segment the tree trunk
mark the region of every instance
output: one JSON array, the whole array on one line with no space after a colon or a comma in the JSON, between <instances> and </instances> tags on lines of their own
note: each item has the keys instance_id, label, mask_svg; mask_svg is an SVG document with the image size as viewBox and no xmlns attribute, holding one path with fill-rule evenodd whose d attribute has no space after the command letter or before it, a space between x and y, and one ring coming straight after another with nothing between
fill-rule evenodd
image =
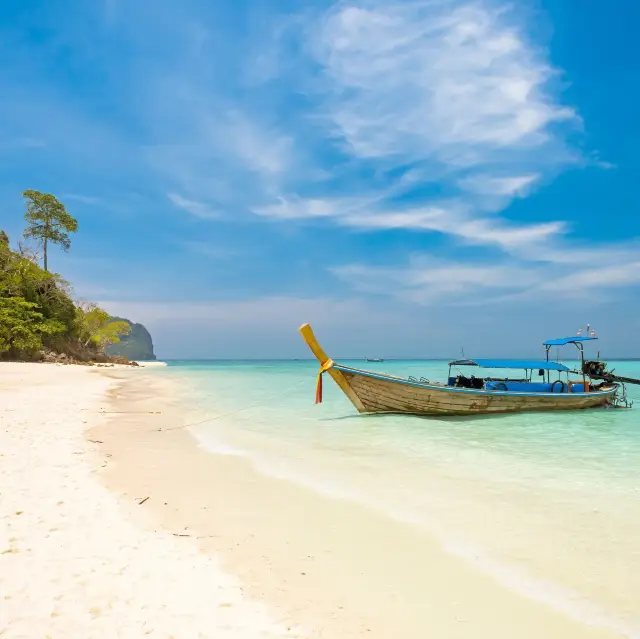
<instances>
[{"instance_id":1,"label":"tree trunk","mask_svg":"<svg viewBox=\"0 0 640 639\"><path fill-rule=\"evenodd\" d=\"M44 268L45 272L48 272L47 253L47 235L45 234L43 246L44 252ZM45 233L48 233L48 229L46 229Z\"/></svg>"}]
</instances>

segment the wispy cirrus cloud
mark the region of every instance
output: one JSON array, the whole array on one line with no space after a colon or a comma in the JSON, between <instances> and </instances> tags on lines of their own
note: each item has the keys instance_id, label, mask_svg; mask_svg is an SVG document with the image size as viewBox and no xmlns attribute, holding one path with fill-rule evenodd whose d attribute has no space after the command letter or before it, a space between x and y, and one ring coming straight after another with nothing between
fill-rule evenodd
<instances>
[{"instance_id":1,"label":"wispy cirrus cloud","mask_svg":"<svg viewBox=\"0 0 640 639\"><path fill-rule=\"evenodd\" d=\"M560 294L564 300L585 298L595 300L602 299L602 293L612 290L640 285L640 262L629 255L609 256L609 260L594 265L585 253L579 263L562 263L541 259L535 263L522 260L501 260L494 263L449 261L415 256L405 265L392 267L351 264L333 268L334 274L360 292L395 296L401 300L421 304L427 304L435 301L458 305L473 305L491 302L542 299L556 300Z\"/></svg>"},{"instance_id":2,"label":"wispy cirrus cloud","mask_svg":"<svg viewBox=\"0 0 640 639\"><path fill-rule=\"evenodd\" d=\"M353 0L336 3L323 13L309 9L274 23L273 38L258 38L265 50L252 46L244 65L254 79L240 101L230 101L201 80L217 75L204 50L196 63L190 53L167 78L151 83L150 108L154 128L180 130L179 139L150 148L153 163L199 202L217 206L220 200L232 201L239 212L253 211L263 217L286 220L327 218L339 225L366 229L406 228L414 231L448 233L450 227L460 228L461 217L471 231L452 234L458 238L474 236L477 242L530 235L531 224L518 233L512 221L507 236L498 215L516 197L525 197L548 176L575 160L576 154L566 143L567 135L581 124L575 110L562 104L552 82L559 74L548 62L546 52L530 44L518 16L500 1L479 3L466 0ZM426 223L434 208L447 210L454 224ZM534 230L533 237L565 230L562 220ZM425 193L424 183L445 187L446 198ZM370 193L362 198L363 184Z\"/></svg>"},{"instance_id":3,"label":"wispy cirrus cloud","mask_svg":"<svg viewBox=\"0 0 640 639\"><path fill-rule=\"evenodd\" d=\"M502 213L515 199L527 197L580 155L566 141L582 123L575 109L563 104L554 81L561 75L549 62L547 52L531 43L520 15L500 0L473 2L469 0L346 0L322 10L307 8L296 16L270 17L268 30L257 34L241 63L239 82L234 83L212 62L216 38L199 38L200 47L185 47L167 71L143 78L145 118L155 141L146 147L150 164L170 186L169 197L174 205L202 219L215 218L222 209L238 220L252 214L275 221L322 223L364 232L406 231L441 235L461 243L512 253L536 250L547 244L559 245L570 235L571 227L562 219L535 222L504 218ZM193 21L177 16L161 20L162 29L172 28L180 38L192 32Z\"/></svg>"},{"instance_id":4,"label":"wispy cirrus cloud","mask_svg":"<svg viewBox=\"0 0 640 639\"><path fill-rule=\"evenodd\" d=\"M555 72L509 19L503 4L452 1L380 2L340 2L328 12L317 33L316 55L323 66L330 93L325 102L338 133L356 155L363 157L397 157L419 159L430 157L455 166L472 166L486 163L489 158L500 161L500 151L508 150L512 160L522 151L559 141L548 129L551 124L578 118L573 109L560 105L545 86ZM520 161L530 164L529 154L520 154Z\"/></svg>"},{"instance_id":5,"label":"wispy cirrus cloud","mask_svg":"<svg viewBox=\"0 0 640 639\"><path fill-rule=\"evenodd\" d=\"M586 246L572 240L572 225L563 219L534 223L503 214L516 199L526 198L565 168L593 162L567 141L583 125L576 110L562 103L556 84L561 72L550 65L546 51L530 42L522 19L503 2L353 0L336 4L305 28L310 53L322 71L312 82L321 101L315 116L347 160L342 170L369 171L384 177L367 190L342 188L339 195L302 197L295 193L281 194L277 202L252 207L255 214L282 221L302 220L327 223L368 231L402 230L443 235L464 244L499 249L504 255L469 263L463 254L444 255L428 264L388 267L353 264L331 270L359 291L401 294L405 300L478 300L489 292L505 299L525 296L580 295L611 282L612 288L639 284L635 254L621 246ZM596 276L596 263L607 277Z\"/></svg>"},{"instance_id":6,"label":"wispy cirrus cloud","mask_svg":"<svg viewBox=\"0 0 640 639\"><path fill-rule=\"evenodd\" d=\"M538 179L537 174L506 177L501 177L489 174L479 173L462 179L458 183L462 189L471 193L476 193L482 195L488 195L512 197L526 195L527 191Z\"/></svg>"},{"instance_id":7,"label":"wispy cirrus cloud","mask_svg":"<svg viewBox=\"0 0 640 639\"><path fill-rule=\"evenodd\" d=\"M441 233L468 244L497 246L506 252L520 251L524 246L530 249L541 246L551 238L556 238L566 232L566 226L564 222L532 223L527 224L508 222L499 217L477 216L463 199L439 202L414 208L385 209L372 205L376 198L298 199L286 200L282 197L278 203L253 209L256 214L281 220L304 219L308 220L321 218L330 219L339 225L367 231L404 230Z\"/></svg>"},{"instance_id":8,"label":"wispy cirrus cloud","mask_svg":"<svg viewBox=\"0 0 640 639\"><path fill-rule=\"evenodd\" d=\"M280 193L278 202L253 206L254 213L280 220L327 218L339 225L371 230L402 229L441 233L475 244L498 245L505 249L564 235L568 227L562 220L536 224L504 221L499 214L516 198L525 197L542 181L575 160L576 152L567 145L567 136L581 124L576 111L560 102L552 82L559 74L547 61L546 52L529 43L517 16L502 3L453 0L384 1L356 0L338 3L306 25L307 50L321 72L307 79L319 100L313 121L340 150L344 164L338 170L356 175L365 169L378 175L378 191L363 196L343 185L338 197L300 197L296 192ZM436 194L424 185L437 184Z\"/></svg>"},{"instance_id":9,"label":"wispy cirrus cloud","mask_svg":"<svg viewBox=\"0 0 640 639\"><path fill-rule=\"evenodd\" d=\"M205 219L216 219L221 217L221 213L208 205L201 202L186 198L177 193L171 192L167 194L168 199L177 207L185 211L198 218Z\"/></svg>"},{"instance_id":10,"label":"wispy cirrus cloud","mask_svg":"<svg viewBox=\"0 0 640 639\"><path fill-rule=\"evenodd\" d=\"M224 135L228 138L229 151L235 155L238 161L242 163L251 171L264 175L278 175L290 168L293 160L293 138L279 131L276 127L262 126L236 111L229 113Z\"/></svg>"},{"instance_id":11,"label":"wispy cirrus cloud","mask_svg":"<svg viewBox=\"0 0 640 639\"><path fill-rule=\"evenodd\" d=\"M191 97L191 89L184 89L183 101L189 102L184 108L174 105L171 114L154 113L160 127L168 117L166 127L171 122L180 122L181 133L179 137L166 143L150 145L146 150L149 163L165 182L173 185L170 198L174 204L200 217L217 217L210 212L231 208L235 214L246 215L250 204L255 198L264 198L275 195L288 179L288 174L295 160L295 146L292 138L277 125L266 122L264 118L250 116L237 109L224 109L217 101L199 93ZM159 100L169 99L174 90L165 88L157 96ZM179 192L188 192L190 197L181 196Z\"/></svg>"}]
</instances>

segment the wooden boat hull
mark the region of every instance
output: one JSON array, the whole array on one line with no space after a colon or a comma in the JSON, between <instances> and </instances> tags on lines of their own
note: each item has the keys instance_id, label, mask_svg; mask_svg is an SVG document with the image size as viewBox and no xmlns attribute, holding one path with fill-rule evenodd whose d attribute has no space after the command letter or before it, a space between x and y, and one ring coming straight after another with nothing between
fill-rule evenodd
<instances>
[{"instance_id":1,"label":"wooden boat hull","mask_svg":"<svg viewBox=\"0 0 640 639\"><path fill-rule=\"evenodd\" d=\"M459 388L450 386L419 382L352 368L334 363L319 345L310 326L306 324L300 328L300 333L321 364L316 401L322 401L322 374L328 373L360 413L387 413L421 415L461 415L494 414L530 411L549 411L589 409L607 405L613 402L618 387L615 383L596 391L552 393L546 392L525 392Z\"/></svg>"},{"instance_id":2,"label":"wooden boat hull","mask_svg":"<svg viewBox=\"0 0 640 639\"><path fill-rule=\"evenodd\" d=\"M617 387L586 393L522 393L506 391L490 391L458 388L425 384L357 370L335 365L334 367L342 374L353 393L359 401L355 406L361 413L401 413L417 415L457 415L490 414L529 411L543 411L576 410L599 407L610 403Z\"/></svg>"}]
</instances>

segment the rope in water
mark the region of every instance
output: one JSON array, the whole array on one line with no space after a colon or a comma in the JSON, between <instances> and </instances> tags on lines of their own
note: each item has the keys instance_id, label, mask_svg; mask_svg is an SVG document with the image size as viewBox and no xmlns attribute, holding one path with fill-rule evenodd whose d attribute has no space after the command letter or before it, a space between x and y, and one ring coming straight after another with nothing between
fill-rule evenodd
<instances>
[{"instance_id":1,"label":"rope in water","mask_svg":"<svg viewBox=\"0 0 640 639\"><path fill-rule=\"evenodd\" d=\"M181 429L199 425L205 423L226 417L258 407L271 400L279 398L307 382L304 378L292 386L274 395L268 397L261 401L245 407L194 422L189 423L174 427L154 429L154 432L163 432ZM107 411L104 410L96 411L84 408L79 410L99 414L162 414L162 411ZM10 409L1 409L4 410L12 410Z\"/></svg>"},{"instance_id":2,"label":"rope in water","mask_svg":"<svg viewBox=\"0 0 640 639\"><path fill-rule=\"evenodd\" d=\"M194 422L168 428L159 428L154 432L163 432L176 430L195 426L226 417L261 406L265 403L274 399L281 397L286 394L295 389L304 383L308 383L306 379L302 379L296 384L276 394L266 398L260 402L226 413L221 414Z\"/></svg>"}]
</instances>

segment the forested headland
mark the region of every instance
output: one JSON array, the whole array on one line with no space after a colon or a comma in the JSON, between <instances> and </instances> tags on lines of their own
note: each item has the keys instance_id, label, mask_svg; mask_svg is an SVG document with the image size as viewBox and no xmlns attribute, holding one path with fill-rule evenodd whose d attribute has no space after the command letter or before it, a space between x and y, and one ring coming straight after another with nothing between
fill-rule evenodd
<instances>
[{"instance_id":1,"label":"forested headland","mask_svg":"<svg viewBox=\"0 0 640 639\"><path fill-rule=\"evenodd\" d=\"M108 312L93 302L74 300L72 285L59 274L48 269L55 249L70 250L73 236L79 229L78 222L55 196L28 189L23 194L25 205L25 228L20 238L10 238L5 231L0 229L0 359L35 361L60 361L72 363L114 362L127 363L127 357L107 354L107 350L131 332L131 324L126 320L112 318Z\"/></svg>"}]
</instances>

